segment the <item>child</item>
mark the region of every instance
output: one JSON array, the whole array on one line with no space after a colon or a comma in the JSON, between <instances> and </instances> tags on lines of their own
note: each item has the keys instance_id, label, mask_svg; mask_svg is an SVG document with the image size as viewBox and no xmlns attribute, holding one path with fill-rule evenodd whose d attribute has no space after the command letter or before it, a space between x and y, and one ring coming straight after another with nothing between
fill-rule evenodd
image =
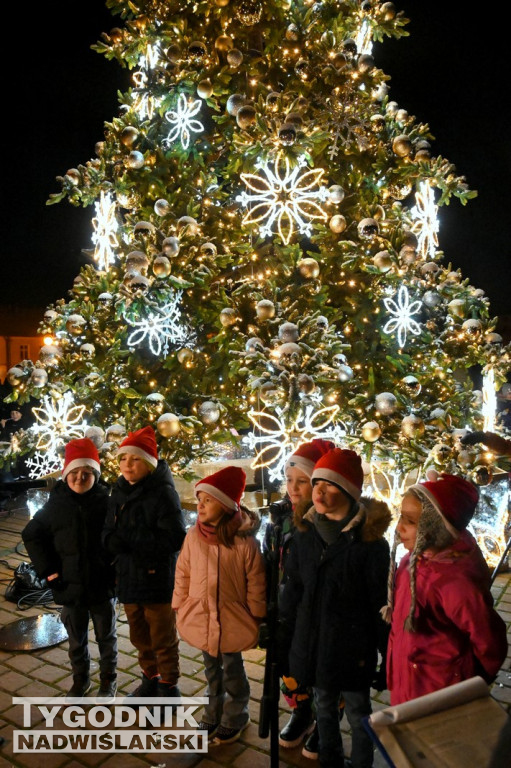
<instances>
[{"instance_id":1,"label":"child","mask_svg":"<svg viewBox=\"0 0 511 768\"><path fill-rule=\"evenodd\" d=\"M73 684L68 694L68 699L81 699L91 688L88 640L89 617L92 621L100 655L100 686L97 699L99 703L108 703L115 697L116 685L117 648L113 569L108 564L108 556L101 548L101 534L107 510L108 488L98 483L100 475L100 461L97 449L91 440L84 438L70 441L66 446L62 478L51 492L48 501L35 515L22 532L23 542L39 577L46 578L51 588L55 602L63 605L61 617L69 637L69 655L73 677Z\"/></svg>"},{"instance_id":2,"label":"child","mask_svg":"<svg viewBox=\"0 0 511 768\"><path fill-rule=\"evenodd\" d=\"M376 669L378 650L384 660L386 653L387 630L379 611L385 602L385 586L389 563L389 547L383 535L390 522L390 511L384 503L369 499L361 500L363 475L361 458L354 451L334 448L319 459L312 473L312 507L303 518L303 530L294 535L288 560L288 576L282 597L281 620L292 638L289 659L290 674L304 684L313 686L319 741L319 758L322 768L341 768L346 765L339 725L339 702L344 699L346 715L352 730L352 765L356 768L370 768L373 763L373 746L361 720L371 712L370 689Z\"/></svg>"},{"instance_id":3,"label":"child","mask_svg":"<svg viewBox=\"0 0 511 768\"><path fill-rule=\"evenodd\" d=\"M299 446L288 459L285 466L286 496L282 501L270 505L271 522L266 527L263 552L267 560L275 545L275 525L281 528L281 544L279 565L280 591L283 590L287 557L296 528L294 518L298 523L304 513L311 505L312 487L310 479L316 462L328 451L335 447L334 443L320 439L315 439ZM282 690L287 701L293 710L290 719L279 734L279 744L285 748L292 748L301 743L305 736L308 736L302 754L310 759L317 759L317 731L314 727L314 719L312 709L312 689L301 685L287 674L283 676Z\"/></svg>"},{"instance_id":4,"label":"child","mask_svg":"<svg viewBox=\"0 0 511 768\"><path fill-rule=\"evenodd\" d=\"M117 450L121 475L112 490L104 533L105 546L115 558L118 599L123 604L129 627L131 641L138 652L138 659L142 672L141 684L127 697L179 697L179 645L174 612L171 605L176 559L186 533L184 518L169 467L165 461L159 460L154 429L149 426L128 434Z\"/></svg>"},{"instance_id":5,"label":"child","mask_svg":"<svg viewBox=\"0 0 511 768\"><path fill-rule=\"evenodd\" d=\"M473 537L466 530L478 503L478 491L471 483L460 477L444 474L437 479L419 483L410 487L404 496L393 549L393 563L397 544L401 542L408 551L399 564L389 605L392 617L388 661L388 680L392 704L397 704L479 675L489 682L494 679L507 655L506 625L493 608L488 567ZM388 585L392 587L392 568Z\"/></svg>"},{"instance_id":6,"label":"child","mask_svg":"<svg viewBox=\"0 0 511 768\"><path fill-rule=\"evenodd\" d=\"M180 637L193 646L202 649L208 688L208 701L199 727L207 731L214 744L226 744L236 741L250 722L248 707L250 690L241 652L257 645L260 620L266 615L266 585L264 563L255 534L259 523L258 517L240 504L245 485L245 473L240 467L229 466L196 483L195 492L198 500L196 525L188 531L176 568L176 584L172 603L177 612L177 623Z\"/></svg>"}]
</instances>

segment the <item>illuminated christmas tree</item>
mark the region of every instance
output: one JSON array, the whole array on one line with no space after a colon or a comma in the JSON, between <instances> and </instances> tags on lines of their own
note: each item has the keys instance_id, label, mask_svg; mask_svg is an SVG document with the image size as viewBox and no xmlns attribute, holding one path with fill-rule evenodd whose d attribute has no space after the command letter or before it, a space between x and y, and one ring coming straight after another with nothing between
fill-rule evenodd
<instances>
[{"instance_id":1,"label":"illuminated christmas tree","mask_svg":"<svg viewBox=\"0 0 511 768\"><path fill-rule=\"evenodd\" d=\"M153 422L159 434L160 451L178 474L191 474L191 462L213 457L250 457L255 468L267 466L266 477L281 479L284 460L299 442L321 434L362 452L372 487L398 493L409 476L435 466L488 482L491 469L482 453L459 446L465 428L483 428L484 411L510 366L510 351L496 332L486 296L445 261L439 243L437 208L456 198L464 205L474 194L450 162L433 154L430 130L390 99L389 78L379 67L372 44L406 34L406 21L391 2L252 0L189 2L185 0L107 0L119 22L94 48L132 71L131 86L96 147L96 157L58 177L63 189L49 201L94 207L91 256L65 299L47 309L40 330L52 338L35 367L27 361L8 374L21 403L33 396L41 400L35 430L16 436L12 450L30 454L35 475L49 469L70 428L94 437L108 466L116 443L126 431ZM486 378L486 392L475 391L468 371L476 365Z\"/></svg>"}]
</instances>

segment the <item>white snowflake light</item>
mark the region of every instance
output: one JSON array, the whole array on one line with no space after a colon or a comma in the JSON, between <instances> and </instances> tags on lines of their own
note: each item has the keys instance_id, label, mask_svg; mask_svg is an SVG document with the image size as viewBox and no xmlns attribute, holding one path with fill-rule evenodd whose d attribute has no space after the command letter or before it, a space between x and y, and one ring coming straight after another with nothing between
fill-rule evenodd
<instances>
[{"instance_id":1,"label":"white snowflake light","mask_svg":"<svg viewBox=\"0 0 511 768\"><path fill-rule=\"evenodd\" d=\"M410 299L408 291L405 286L401 286L397 295L397 303L392 299L388 298L384 299L384 304L388 311L393 317L386 324L383 329L384 333L391 334L397 330L398 343L401 349L405 346L407 332L415 335L419 335L421 331L419 324L411 317L418 313L422 304L419 300L410 303Z\"/></svg>"},{"instance_id":2,"label":"white snowflake light","mask_svg":"<svg viewBox=\"0 0 511 768\"><path fill-rule=\"evenodd\" d=\"M119 245L116 233L118 227L118 223L116 217L116 204L111 198L109 194L102 191L100 195L100 200L95 203L96 215L92 222L95 231L92 236L92 241L96 246L93 256L97 263L100 270L106 270L115 260L115 250Z\"/></svg>"},{"instance_id":3,"label":"white snowflake light","mask_svg":"<svg viewBox=\"0 0 511 768\"><path fill-rule=\"evenodd\" d=\"M419 190L416 194L416 204L411 210L412 217L416 220L412 227L412 231L418 236L418 250L424 258L434 258L438 245L438 238L439 224L437 216L438 207L435 203L435 197L433 189L428 181L422 181L419 186Z\"/></svg>"},{"instance_id":4,"label":"white snowflake light","mask_svg":"<svg viewBox=\"0 0 511 768\"><path fill-rule=\"evenodd\" d=\"M346 434L344 427L339 423L333 423L339 411L339 406L335 405L316 409L312 404L301 408L299 413L292 424L287 424L285 419L284 412L280 407L275 408L276 416L264 411L251 411L247 414L257 431L248 434L242 441L252 450L258 451L251 465L253 469L264 467L268 467L270 481L282 478L286 462L289 456L302 444L316 438L330 439L337 442Z\"/></svg>"},{"instance_id":5,"label":"white snowflake light","mask_svg":"<svg viewBox=\"0 0 511 768\"><path fill-rule=\"evenodd\" d=\"M190 146L191 132L200 133L204 131L204 125L198 120L194 119L200 110L202 105L202 100L188 100L185 94L181 93L178 99L176 110L171 110L165 113L166 120L173 126L167 137L161 142L167 147L174 143L180 137L181 145L185 150Z\"/></svg>"},{"instance_id":6,"label":"white snowflake light","mask_svg":"<svg viewBox=\"0 0 511 768\"><path fill-rule=\"evenodd\" d=\"M180 343L187 340L190 334L187 328L180 324L181 317L180 302L183 291L179 290L174 292L172 299L165 303L159 312L152 312L144 319L133 322L127 319L135 329L128 338L128 346L132 347L140 345L147 339L151 351L156 357L162 353L166 357L169 352L169 343Z\"/></svg>"},{"instance_id":7,"label":"white snowflake light","mask_svg":"<svg viewBox=\"0 0 511 768\"><path fill-rule=\"evenodd\" d=\"M59 447L69 440L83 437L87 424L83 417L85 409L84 405L73 405L73 395L69 390L59 399L48 397L44 399L41 407L34 407L32 410L37 422L30 428L37 438L36 448L51 454L56 454Z\"/></svg>"},{"instance_id":8,"label":"white snowflake light","mask_svg":"<svg viewBox=\"0 0 511 768\"><path fill-rule=\"evenodd\" d=\"M151 92L147 90L149 79L148 72L156 67L160 59L160 53L159 44L153 45L149 44L145 55L141 56L138 63L139 69L133 75L133 81L138 92L135 96L133 107L138 113L141 119L152 119L154 113L154 109L160 104L161 99L155 97Z\"/></svg>"},{"instance_id":9,"label":"white snowflake light","mask_svg":"<svg viewBox=\"0 0 511 768\"><path fill-rule=\"evenodd\" d=\"M62 461L56 453L50 452L43 453L36 451L33 455L25 460L25 463L29 471L29 479L35 479L42 478L59 471L62 466Z\"/></svg>"},{"instance_id":10,"label":"white snowflake light","mask_svg":"<svg viewBox=\"0 0 511 768\"><path fill-rule=\"evenodd\" d=\"M364 19L358 32L355 37L358 53L362 55L370 55L373 49L372 34L372 29L371 25L367 19Z\"/></svg>"},{"instance_id":11,"label":"white snowflake light","mask_svg":"<svg viewBox=\"0 0 511 768\"><path fill-rule=\"evenodd\" d=\"M263 237L271 235L276 221L279 236L286 245L290 242L296 225L301 234L310 235L312 231L311 221L315 219L326 220L327 214L316 201L324 201L328 199L327 187L320 185L324 169L312 169L301 172L308 164L303 154L298 158L296 166L292 169L288 158L279 153L271 168L269 162L261 160L255 165L265 175L241 174L241 178L252 193L243 192L236 198L245 206L254 205L244 217L242 224L252 224L261 222L260 233Z\"/></svg>"},{"instance_id":12,"label":"white snowflake light","mask_svg":"<svg viewBox=\"0 0 511 768\"><path fill-rule=\"evenodd\" d=\"M483 377L483 385L482 389L483 403L482 410L484 422L483 423L483 431L494 431L496 418L497 404L497 400L495 384L494 370L491 368Z\"/></svg>"}]
</instances>

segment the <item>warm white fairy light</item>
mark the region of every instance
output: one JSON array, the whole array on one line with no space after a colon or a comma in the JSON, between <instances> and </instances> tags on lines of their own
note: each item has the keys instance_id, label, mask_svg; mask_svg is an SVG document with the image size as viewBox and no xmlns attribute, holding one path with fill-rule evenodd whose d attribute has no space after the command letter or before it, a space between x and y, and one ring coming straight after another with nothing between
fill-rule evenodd
<instances>
[{"instance_id":1,"label":"warm white fairy light","mask_svg":"<svg viewBox=\"0 0 511 768\"><path fill-rule=\"evenodd\" d=\"M397 302L389 298L384 299L384 303L389 313L393 316L386 324L383 329L384 333L391 334L397 330L398 343L401 349L405 346L407 332L416 335L420 335L421 329L419 325L412 317L420 311L422 303L418 300L411 302L407 288L401 285L397 295Z\"/></svg>"},{"instance_id":2,"label":"warm white fairy light","mask_svg":"<svg viewBox=\"0 0 511 768\"><path fill-rule=\"evenodd\" d=\"M115 260L115 250L119 245L116 233L118 228L118 224L116 216L116 203L111 199L110 194L102 191L100 195L100 199L95 204L96 216L92 219L92 223L94 230L92 237L92 241L95 245L95 250L93 256L97 263L100 270L106 270Z\"/></svg>"},{"instance_id":3,"label":"warm white fairy light","mask_svg":"<svg viewBox=\"0 0 511 768\"><path fill-rule=\"evenodd\" d=\"M358 53L362 55L370 55L373 49L372 34L372 29L371 25L367 19L364 19L357 34L354 39L357 46Z\"/></svg>"},{"instance_id":4,"label":"warm white fairy light","mask_svg":"<svg viewBox=\"0 0 511 768\"><path fill-rule=\"evenodd\" d=\"M132 78L136 88L139 92L135 94L133 108L139 115L142 120L147 119L152 119L154 113L154 109L160 104L161 99L157 98L151 93L147 91L149 80L148 72L156 67L160 59L161 54L159 44L154 45L148 44L146 54L140 57L138 64L139 69L134 73Z\"/></svg>"},{"instance_id":5,"label":"warm white fairy light","mask_svg":"<svg viewBox=\"0 0 511 768\"><path fill-rule=\"evenodd\" d=\"M138 346L147 340L150 350L155 356L159 356L162 352L165 357L169 354L169 343L181 343L188 340L190 333L181 323L180 301L184 291L174 291L172 299L163 304L160 311L149 313L147 317L138 321L132 321L128 318L128 322L136 329L129 336L127 342L130 347Z\"/></svg>"},{"instance_id":6,"label":"warm white fairy light","mask_svg":"<svg viewBox=\"0 0 511 768\"><path fill-rule=\"evenodd\" d=\"M416 204L411 210L412 217L416 220L412 227L412 231L418 236L418 250L424 258L434 258L439 243L438 240L439 223L437 217L438 207L435 203L435 197L433 189L428 181L422 181L419 186L419 191L415 194Z\"/></svg>"},{"instance_id":7,"label":"warm white fairy light","mask_svg":"<svg viewBox=\"0 0 511 768\"><path fill-rule=\"evenodd\" d=\"M42 402L42 406L31 409L37 422L29 429L37 438L36 449L49 452L49 454L55 454L58 448L71 439L83 437L87 424L83 417L85 410L85 405L73 405L73 394L68 390L61 398L46 397Z\"/></svg>"},{"instance_id":8,"label":"warm white fairy light","mask_svg":"<svg viewBox=\"0 0 511 768\"><path fill-rule=\"evenodd\" d=\"M198 120L194 119L202 107L202 100L188 100L185 94L181 93L179 96L176 108L165 113L166 120L173 126L167 137L162 142L165 146L169 147L179 138L181 142L181 146L186 150L190 146L191 132L200 133L204 131L204 125Z\"/></svg>"},{"instance_id":9,"label":"warm white fairy light","mask_svg":"<svg viewBox=\"0 0 511 768\"><path fill-rule=\"evenodd\" d=\"M275 415L262 411L249 411L248 416L256 430L248 434L242 441L251 449L257 452L251 465L253 469L264 467L268 468L270 481L282 478L286 462L289 456L302 444L316 438L330 439L338 443L346 433L344 427L341 423L333 423L339 411L339 406L335 405L316 409L311 405L302 407L292 423L287 423L284 410L279 407L275 408Z\"/></svg>"},{"instance_id":10,"label":"warm white fairy light","mask_svg":"<svg viewBox=\"0 0 511 768\"><path fill-rule=\"evenodd\" d=\"M263 237L271 235L276 221L278 234L284 243L288 244L292 236L296 225L300 234L310 235L312 231L311 221L317 219L325 221L328 215L315 200L324 201L328 199L327 187L320 185L324 169L309 169L302 173L302 169L308 165L304 155L298 156L296 165L292 168L288 158L279 153L271 167L269 161L259 160L255 166L265 175L241 174L241 178L252 192L243 192L236 198L245 206L252 206L243 219L243 224L253 224L261 222L260 233Z\"/></svg>"},{"instance_id":11,"label":"warm white fairy light","mask_svg":"<svg viewBox=\"0 0 511 768\"><path fill-rule=\"evenodd\" d=\"M483 420L483 430L492 432L495 428L497 405L497 398L496 394L494 370L491 367L488 372L483 377L482 395L483 403L482 408Z\"/></svg>"}]
</instances>

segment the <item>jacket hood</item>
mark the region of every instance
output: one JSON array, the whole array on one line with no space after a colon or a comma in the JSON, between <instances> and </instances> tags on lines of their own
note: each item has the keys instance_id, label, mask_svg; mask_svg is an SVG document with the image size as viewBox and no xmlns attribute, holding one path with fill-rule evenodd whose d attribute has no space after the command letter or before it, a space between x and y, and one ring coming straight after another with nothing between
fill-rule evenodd
<instances>
[{"instance_id":1,"label":"jacket hood","mask_svg":"<svg viewBox=\"0 0 511 768\"><path fill-rule=\"evenodd\" d=\"M376 541L383 538L392 520L392 515L388 505L384 502L373 498L363 497L359 501L357 510L355 514L349 521L343 530L345 532L360 527L362 540L367 542ZM312 524L313 516L315 512L314 506L310 506L296 523L296 515L294 519L296 527L303 531L307 527L303 521Z\"/></svg>"},{"instance_id":2,"label":"jacket hood","mask_svg":"<svg viewBox=\"0 0 511 768\"><path fill-rule=\"evenodd\" d=\"M236 536L247 537L256 535L261 525L261 518L258 512L254 510L251 510L244 506L241 506L241 510L242 522L240 527L236 532Z\"/></svg>"}]
</instances>

